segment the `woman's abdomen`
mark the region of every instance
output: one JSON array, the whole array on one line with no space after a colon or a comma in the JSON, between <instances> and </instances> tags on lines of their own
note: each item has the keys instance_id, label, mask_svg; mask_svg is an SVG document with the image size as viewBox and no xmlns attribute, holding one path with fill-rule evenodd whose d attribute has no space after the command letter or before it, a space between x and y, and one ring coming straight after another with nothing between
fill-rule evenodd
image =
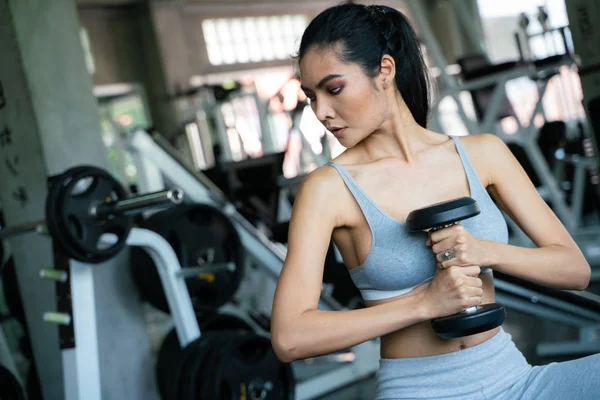
<instances>
[{"instance_id":1,"label":"woman's abdomen","mask_svg":"<svg viewBox=\"0 0 600 400\"><path fill-rule=\"evenodd\" d=\"M432 330L430 321L425 321L381 337L381 358L405 358L430 356L449 353L469 348L486 341L498 332L499 328L466 337L454 339L443 339L437 336ZM492 274L483 274L479 276L482 279L484 292L482 304L486 304L495 302L495 297ZM428 283L418 287L406 296L427 289ZM381 302L370 302L370 306Z\"/></svg>"}]
</instances>

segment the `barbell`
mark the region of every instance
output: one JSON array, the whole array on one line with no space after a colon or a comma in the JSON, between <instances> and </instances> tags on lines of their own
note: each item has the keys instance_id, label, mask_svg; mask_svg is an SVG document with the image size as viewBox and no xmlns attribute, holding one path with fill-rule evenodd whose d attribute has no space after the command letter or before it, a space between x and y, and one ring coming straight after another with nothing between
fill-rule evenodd
<instances>
[{"instance_id":1,"label":"barbell","mask_svg":"<svg viewBox=\"0 0 600 400\"><path fill-rule=\"evenodd\" d=\"M10 226L0 230L0 240L16 235L33 232L49 234L69 258L86 263L94 264L104 262L118 254L126 244L127 238L133 226L133 216L151 209L158 209L183 203L183 192L178 188L130 197L121 183L105 170L92 166L77 166L48 179L49 186L45 206L45 220L31 222L15 226Z\"/></svg>"}]
</instances>

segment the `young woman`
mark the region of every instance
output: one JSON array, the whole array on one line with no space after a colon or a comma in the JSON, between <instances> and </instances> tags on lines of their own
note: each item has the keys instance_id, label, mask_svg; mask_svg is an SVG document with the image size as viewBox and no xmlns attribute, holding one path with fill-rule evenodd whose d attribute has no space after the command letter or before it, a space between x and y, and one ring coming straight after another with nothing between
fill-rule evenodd
<instances>
[{"instance_id":1,"label":"young woman","mask_svg":"<svg viewBox=\"0 0 600 400\"><path fill-rule=\"evenodd\" d=\"M600 394L600 355L544 366L530 366L515 346L510 335L500 328L457 339L441 339L432 331L430 319L455 313L469 306L494 302L493 269L554 288L582 290L588 286L591 270L582 253L554 213L540 197L524 171L501 140L488 133L458 137L426 130L429 107L429 88L427 72L416 36L405 16L390 7L343 4L326 10L314 19L303 34L298 57L303 88L317 117L347 150L336 159L312 172L302 183L295 202L289 230L288 251L274 299L272 319L272 342L277 355L284 362L326 354L381 336L381 355L377 399L576 399L597 398ZM318 310L325 256L332 236L367 307L348 311ZM404 222L411 211L440 202L467 196L477 200L482 213L457 225L428 234L410 234ZM493 199L509 214L539 247L532 249L508 245L507 226Z\"/></svg>"}]
</instances>

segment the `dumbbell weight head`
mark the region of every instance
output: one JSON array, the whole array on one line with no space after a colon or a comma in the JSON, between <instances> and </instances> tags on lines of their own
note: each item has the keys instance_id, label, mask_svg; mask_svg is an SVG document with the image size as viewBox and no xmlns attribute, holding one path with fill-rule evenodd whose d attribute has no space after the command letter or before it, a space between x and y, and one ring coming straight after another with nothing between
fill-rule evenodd
<instances>
[{"instance_id":1,"label":"dumbbell weight head","mask_svg":"<svg viewBox=\"0 0 600 400\"><path fill-rule=\"evenodd\" d=\"M503 305L495 303L478 306L474 306L455 314L431 320L433 331L441 338L449 339L467 336L491 330L501 325L505 318L505 309ZM411 212L407 218L407 226L411 232L436 230L453 225L461 221L480 214L480 209L476 201L468 196L457 199L439 203Z\"/></svg>"},{"instance_id":2,"label":"dumbbell weight head","mask_svg":"<svg viewBox=\"0 0 600 400\"><path fill-rule=\"evenodd\" d=\"M501 325L505 319L505 308L500 304L494 303L478 306L474 306L450 316L433 319L431 322L434 332L441 338L448 339L463 337L487 331L495 328Z\"/></svg>"},{"instance_id":3,"label":"dumbbell weight head","mask_svg":"<svg viewBox=\"0 0 600 400\"><path fill-rule=\"evenodd\" d=\"M435 230L458 223L458 222L475 216L480 214L480 209L476 201L469 197L464 197L457 199L439 203L423 208L412 211L407 217L406 224L411 232L417 232L422 231Z\"/></svg>"}]
</instances>

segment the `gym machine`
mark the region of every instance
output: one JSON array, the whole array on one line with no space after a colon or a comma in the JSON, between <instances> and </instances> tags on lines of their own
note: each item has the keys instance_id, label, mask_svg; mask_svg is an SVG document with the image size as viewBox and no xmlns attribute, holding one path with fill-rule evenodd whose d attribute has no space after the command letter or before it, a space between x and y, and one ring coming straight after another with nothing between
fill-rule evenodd
<instances>
[{"instance_id":1,"label":"gym machine","mask_svg":"<svg viewBox=\"0 0 600 400\"><path fill-rule=\"evenodd\" d=\"M44 313L43 317L45 321L58 324L64 374L65 400L101 399L101 392L92 270L94 265L110 259L127 245L143 247L151 255L159 272L168 301L172 310L180 344L187 344L201 336L185 283L179 273L180 266L177 256L167 241L159 235L151 231L133 227L133 216L145 211L170 207L183 203L183 192L177 188L128 198L123 188L109 173L94 167L78 166L49 179L49 189L46 201L46 219L0 230L0 239L27 233L49 234L53 241L54 267L40 270L40 277L56 283L57 311Z\"/></svg>"}]
</instances>

